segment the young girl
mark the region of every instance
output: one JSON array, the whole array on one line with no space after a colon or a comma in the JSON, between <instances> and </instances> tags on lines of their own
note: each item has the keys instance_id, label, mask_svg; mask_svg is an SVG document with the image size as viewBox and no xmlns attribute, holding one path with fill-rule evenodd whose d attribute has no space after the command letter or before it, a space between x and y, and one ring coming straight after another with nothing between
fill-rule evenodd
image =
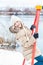
<instances>
[{"instance_id":1,"label":"young girl","mask_svg":"<svg viewBox=\"0 0 43 65\"><path fill-rule=\"evenodd\" d=\"M11 18L13 24L12 25L9 29L11 32L15 34L16 39L19 43L20 45L21 43L21 47L22 51L21 51L25 58L29 61L32 57L32 50L34 42L36 42L36 40L32 35L32 31L29 29L23 24L21 19L15 16L12 16L12 20ZM34 64L37 65L43 65L43 58L39 49L37 47L36 50L35 59L38 61Z\"/></svg>"}]
</instances>

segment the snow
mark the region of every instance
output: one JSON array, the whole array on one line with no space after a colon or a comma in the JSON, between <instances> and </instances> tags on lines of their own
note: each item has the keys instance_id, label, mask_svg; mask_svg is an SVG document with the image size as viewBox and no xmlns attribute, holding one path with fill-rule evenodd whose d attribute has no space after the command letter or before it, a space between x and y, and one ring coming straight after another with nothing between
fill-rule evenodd
<instances>
[{"instance_id":1,"label":"snow","mask_svg":"<svg viewBox=\"0 0 43 65\"><path fill-rule=\"evenodd\" d=\"M14 51L11 51L0 49L0 65L22 65L24 58L22 54L18 52Z\"/></svg>"},{"instance_id":2,"label":"snow","mask_svg":"<svg viewBox=\"0 0 43 65\"><path fill-rule=\"evenodd\" d=\"M10 42L14 41L15 37L14 34L12 34L9 30L10 25L11 27L11 22L8 18L10 17L7 18L7 16L0 16L0 37L4 38L6 42L7 41L11 41Z\"/></svg>"}]
</instances>

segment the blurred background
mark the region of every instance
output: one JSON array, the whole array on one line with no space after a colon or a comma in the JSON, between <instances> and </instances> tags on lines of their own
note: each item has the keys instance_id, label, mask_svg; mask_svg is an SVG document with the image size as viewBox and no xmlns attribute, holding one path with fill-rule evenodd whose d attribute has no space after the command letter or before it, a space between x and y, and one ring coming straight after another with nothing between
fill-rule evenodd
<instances>
[{"instance_id":1,"label":"blurred background","mask_svg":"<svg viewBox=\"0 0 43 65\"><path fill-rule=\"evenodd\" d=\"M1 22L5 23L5 22L9 23L11 19L11 16L14 15L18 16L19 17L23 20L23 23L26 23L24 24L30 28L34 21L36 12L35 7L37 5L43 5L43 0L32 0L34 1L30 0L0 0L0 24ZM39 25L39 39L37 40L37 44L43 54L43 10L42 8L40 15L40 19L39 22L40 20Z\"/></svg>"}]
</instances>

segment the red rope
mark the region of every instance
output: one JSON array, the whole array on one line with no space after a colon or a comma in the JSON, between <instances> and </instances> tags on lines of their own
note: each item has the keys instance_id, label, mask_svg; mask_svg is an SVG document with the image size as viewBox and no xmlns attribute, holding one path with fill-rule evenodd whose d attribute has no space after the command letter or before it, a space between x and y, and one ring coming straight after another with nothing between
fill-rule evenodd
<instances>
[{"instance_id":1,"label":"red rope","mask_svg":"<svg viewBox=\"0 0 43 65\"><path fill-rule=\"evenodd\" d=\"M40 10L38 10L37 9L36 14L35 20L33 25L35 25L36 29L34 33L34 30L32 30L32 34L35 33L38 33L38 26L39 20ZM32 60L31 65L34 65L34 59L36 51L36 43L35 41L32 51Z\"/></svg>"},{"instance_id":2,"label":"red rope","mask_svg":"<svg viewBox=\"0 0 43 65\"><path fill-rule=\"evenodd\" d=\"M31 65L34 65L34 60L36 49L36 43L35 41L32 51L32 61Z\"/></svg>"},{"instance_id":3,"label":"red rope","mask_svg":"<svg viewBox=\"0 0 43 65\"><path fill-rule=\"evenodd\" d=\"M24 58L23 63L22 65L25 65L25 60Z\"/></svg>"}]
</instances>

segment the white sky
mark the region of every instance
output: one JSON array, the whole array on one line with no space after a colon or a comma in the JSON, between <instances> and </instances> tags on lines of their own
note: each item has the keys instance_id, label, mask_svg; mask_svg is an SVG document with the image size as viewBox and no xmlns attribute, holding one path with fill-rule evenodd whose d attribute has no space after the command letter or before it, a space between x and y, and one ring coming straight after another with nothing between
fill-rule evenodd
<instances>
[{"instance_id":1,"label":"white sky","mask_svg":"<svg viewBox=\"0 0 43 65\"><path fill-rule=\"evenodd\" d=\"M43 5L43 0L0 0L0 7L9 7L7 6L16 7L35 7L37 5Z\"/></svg>"}]
</instances>

